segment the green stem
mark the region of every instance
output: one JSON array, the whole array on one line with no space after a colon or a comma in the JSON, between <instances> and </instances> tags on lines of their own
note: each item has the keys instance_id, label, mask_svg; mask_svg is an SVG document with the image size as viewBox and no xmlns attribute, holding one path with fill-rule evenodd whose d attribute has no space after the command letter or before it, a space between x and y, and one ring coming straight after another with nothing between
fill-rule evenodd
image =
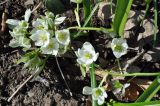
<instances>
[{"instance_id":1,"label":"green stem","mask_svg":"<svg viewBox=\"0 0 160 106\"><path fill-rule=\"evenodd\" d=\"M116 76L122 76L126 77L129 76L127 77L132 76L143 76L141 77L148 76L156 76L160 75L160 73L138 73L126 74L122 74L110 72L105 72L109 75Z\"/></svg>"},{"instance_id":2,"label":"green stem","mask_svg":"<svg viewBox=\"0 0 160 106\"><path fill-rule=\"evenodd\" d=\"M77 20L78 26L81 27L80 23L79 10L79 3L77 3L77 11L76 9L77 13L76 18Z\"/></svg>"},{"instance_id":3,"label":"green stem","mask_svg":"<svg viewBox=\"0 0 160 106\"><path fill-rule=\"evenodd\" d=\"M157 11L157 0L152 1L154 2L154 33L153 44L154 48L156 44L157 32L158 28L157 21L157 16L158 18Z\"/></svg>"},{"instance_id":4,"label":"green stem","mask_svg":"<svg viewBox=\"0 0 160 106\"><path fill-rule=\"evenodd\" d=\"M92 90L94 87L95 89L97 85L96 80L95 74L94 63L92 63L91 65L90 74L91 82L91 86ZM97 106L97 104L95 100L94 101L92 96L92 106Z\"/></svg>"},{"instance_id":5,"label":"green stem","mask_svg":"<svg viewBox=\"0 0 160 106\"><path fill-rule=\"evenodd\" d=\"M143 22L147 15L149 9L150 3L151 2L147 2L146 5L145 13L142 19L141 18L141 22L140 26L144 25L143 24ZM152 0L148 0L150 1Z\"/></svg>"},{"instance_id":6,"label":"green stem","mask_svg":"<svg viewBox=\"0 0 160 106\"><path fill-rule=\"evenodd\" d=\"M70 30L73 29L86 30L90 30L101 31L102 29L101 28L89 27L79 27L75 26L77 27L71 27L67 28Z\"/></svg>"},{"instance_id":7,"label":"green stem","mask_svg":"<svg viewBox=\"0 0 160 106\"><path fill-rule=\"evenodd\" d=\"M112 16L113 12L113 8L112 10L113 6L112 7L113 3L113 0L110 0L111 4L110 2L111 14Z\"/></svg>"},{"instance_id":8,"label":"green stem","mask_svg":"<svg viewBox=\"0 0 160 106\"><path fill-rule=\"evenodd\" d=\"M147 102L151 100L154 96L160 89L160 76L158 76L152 83L142 94L136 101L137 102Z\"/></svg>"},{"instance_id":9,"label":"green stem","mask_svg":"<svg viewBox=\"0 0 160 106\"><path fill-rule=\"evenodd\" d=\"M118 57L117 60L118 65L120 72L122 70L121 67L120 62Z\"/></svg>"}]
</instances>

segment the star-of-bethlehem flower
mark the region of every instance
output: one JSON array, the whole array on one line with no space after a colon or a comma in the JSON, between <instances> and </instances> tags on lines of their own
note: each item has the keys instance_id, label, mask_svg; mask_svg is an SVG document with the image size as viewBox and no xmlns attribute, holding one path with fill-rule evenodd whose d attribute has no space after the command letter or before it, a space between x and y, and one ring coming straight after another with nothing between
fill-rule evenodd
<instances>
[{"instance_id":1,"label":"star-of-bethlehem flower","mask_svg":"<svg viewBox=\"0 0 160 106\"><path fill-rule=\"evenodd\" d=\"M91 87L85 86L83 89L83 94L88 95L92 95L93 99L96 100L97 100L98 104L101 105L105 102L105 98L107 98L107 93L106 93L104 88L102 87L93 88L93 90Z\"/></svg>"},{"instance_id":2,"label":"star-of-bethlehem flower","mask_svg":"<svg viewBox=\"0 0 160 106\"><path fill-rule=\"evenodd\" d=\"M30 37L34 42L35 40L35 45L38 46L44 46L45 47L49 44L50 40L50 33L45 30L37 30L35 33L30 36Z\"/></svg>"},{"instance_id":3,"label":"star-of-bethlehem flower","mask_svg":"<svg viewBox=\"0 0 160 106\"><path fill-rule=\"evenodd\" d=\"M99 55L99 53L96 53L93 47L89 42L86 42L82 45L84 46L80 49L77 49L79 50L75 52L78 58L77 61L80 65L84 65L87 66L94 62L95 61L96 61Z\"/></svg>"},{"instance_id":4,"label":"star-of-bethlehem flower","mask_svg":"<svg viewBox=\"0 0 160 106\"><path fill-rule=\"evenodd\" d=\"M126 39L120 38L113 38L112 42L111 43L111 48L113 52L113 54L114 54L116 58L120 58L121 56L126 54L127 53L128 45L126 41Z\"/></svg>"},{"instance_id":5,"label":"star-of-bethlehem flower","mask_svg":"<svg viewBox=\"0 0 160 106\"><path fill-rule=\"evenodd\" d=\"M72 0L70 1L78 4L79 4L83 1L81 0Z\"/></svg>"},{"instance_id":6,"label":"star-of-bethlehem flower","mask_svg":"<svg viewBox=\"0 0 160 106\"><path fill-rule=\"evenodd\" d=\"M67 46L70 42L70 34L69 30L65 29L61 30L57 30L55 33L55 36L58 42L63 45Z\"/></svg>"},{"instance_id":7,"label":"star-of-bethlehem flower","mask_svg":"<svg viewBox=\"0 0 160 106\"><path fill-rule=\"evenodd\" d=\"M9 19L5 22L10 25L9 26L12 30L13 28L13 31L9 31L11 35L13 38L10 42L9 46L10 45L12 47L18 47L18 46L22 47L29 48L31 47L30 40L31 39L27 38L28 31L27 30L29 25L28 21L30 17L31 13L31 10L29 9L27 9L25 13L24 20L19 21L21 20L19 20Z\"/></svg>"},{"instance_id":8,"label":"star-of-bethlehem flower","mask_svg":"<svg viewBox=\"0 0 160 106\"><path fill-rule=\"evenodd\" d=\"M51 54L56 56L58 52L59 46L59 44L55 38L51 38L49 44L45 47L41 47L42 53L45 54Z\"/></svg>"}]
</instances>

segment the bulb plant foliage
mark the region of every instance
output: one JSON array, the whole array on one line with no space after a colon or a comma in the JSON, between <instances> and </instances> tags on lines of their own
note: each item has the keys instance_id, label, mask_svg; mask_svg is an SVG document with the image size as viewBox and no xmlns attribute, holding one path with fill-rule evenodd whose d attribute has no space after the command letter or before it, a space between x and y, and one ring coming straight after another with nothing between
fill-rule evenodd
<instances>
[{"instance_id":1,"label":"bulb plant foliage","mask_svg":"<svg viewBox=\"0 0 160 106\"><path fill-rule=\"evenodd\" d=\"M67 50L69 47L71 40L69 28L67 29L59 29L59 25L65 21L66 17L60 17L59 15L55 15L49 11L45 12L45 15L42 15L38 18L34 20L30 20L30 17L32 13L31 9L27 9L25 13L24 18L23 20L8 19L6 22L11 30L9 32L12 37L12 39L8 45L14 48L17 47L21 47L26 52L24 56L23 56L18 60L17 64L22 63L24 63L24 68L29 68L30 70L34 70L38 73L42 71L45 65L47 57L51 55L56 56L60 56L64 54ZM100 53L96 53L94 48L90 42L85 42L82 46L82 48L79 48L76 52L75 50L75 54L77 57L77 62L80 66L80 68L84 77L86 76L87 71L90 71L91 83L91 87L85 86L83 89L83 94L92 96L92 102L92 106L98 106L95 104L102 105L105 103L105 100L108 96L106 92L104 86L103 88L102 83L97 87L95 74L94 63L98 58L99 54ZM113 38L112 42L111 43L111 48L115 57L117 58L119 67L121 71L121 69L119 61L119 58L127 53L128 45L126 39L122 38ZM73 28L89 30L96 30L101 31L105 29L103 28L81 27L79 13L79 4L82 3L82 0L72 0L70 1L77 4L77 9L75 9L75 15L78 26L79 27L71 27ZM118 81L115 81L114 85L113 94L121 94L122 97L126 96L125 95L125 89L129 87L130 86L129 82L123 85ZM93 103L95 101L97 103Z\"/></svg>"},{"instance_id":2,"label":"bulb plant foliage","mask_svg":"<svg viewBox=\"0 0 160 106\"><path fill-rule=\"evenodd\" d=\"M16 63L20 63L22 62L24 63L24 67L28 67L31 69L40 69L42 65L43 67L44 62L44 58L43 60L42 57L46 57L46 55L51 55L55 56L63 54L67 51L68 46L70 43L70 33L68 29L64 29L58 30L57 26L64 22L64 19L65 21L66 17L59 17L57 14L56 16L52 13L47 11L46 13L45 11L45 16L41 16L35 20L32 20L32 24L33 25L29 26L29 21L31 14L32 13L30 9L27 9L24 16L24 20L20 20L8 19L6 22L9 26L12 29L9 32L13 38L10 42L9 46L10 45L12 47L22 47L27 53ZM29 27L33 28L30 31Z\"/></svg>"}]
</instances>

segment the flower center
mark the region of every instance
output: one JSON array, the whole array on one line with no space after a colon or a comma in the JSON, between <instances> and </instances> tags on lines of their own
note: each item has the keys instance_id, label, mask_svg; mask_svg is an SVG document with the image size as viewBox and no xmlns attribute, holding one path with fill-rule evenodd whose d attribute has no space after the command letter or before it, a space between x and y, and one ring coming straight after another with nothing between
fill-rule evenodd
<instances>
[{"instance_id":1,"label":"flower center","mask_svg":"<svg viewBox=\"0 0 160 106\"><path fill-rule=\"evenodd\" d=\"M51 42L48 46L49 50L50 49L54 48L54 44L52 43Z\"/></svg>"},{"instance_id":2,"label":"flower center","mask_svg":"<svg viewBox=\"0 0 160 106\"><path fill-rule=\"evenodd\" d=\"M60 32L58 38L60 41L64 41L65 39L65 34L61 33Z\"/></svg>"},{"instance_id":3,"label":"flower center","mask_svg":"<svg viewBox=\"0 0 160 106\"><path fill-rule=\"evenodd\" d=\"M27 27L28 25L28 23L23 21L18 24L22 27Z\"/></svg>"},{"instance_id":4,"label":"flower center","mask_svg":"<svg viewBox=\"0 0 160 106\"><path fill-rule=\"evenodd\" d=\"M86 59L91 59L92 57L93 56L89 53L86 53L85 56Z\"/></svg>"},{"instance_id":5,"label":"flower center","mask_svg":"<svg viewBox=\"0 0 160 106\"><path fill-rule=\"evenodd\" d=\"M98 88L95 92L96 97L97 96L100 96L102 93L103 92L99 89Z\"/></svg>"},{"instance_id":6,"label":"flower center","mask_svg":"<svg viewBox=\"0 0 160 106\"><path fill-rule=\"evenodd\" d=\"M36 29L40 30L44 29L44 26L42 25L40 25L36 27L38 28Z\"/></svg>"},{"instance_id":7,"label":"flower center","mask_svg":"<svg viewBox=\"0 0 160 106\"><path fill-rule=\"evenodd\" d=\"M114 50L118 52L122 52L123 51L123 47L119 44L118 44L114 46Z\"/></svg>"},{"instance_id":8,"label":"flower center","mask_svg":"<svg viewBox=\"0 0 160 106\"><path fill-rule=\"evenodd\" d=\"M47 41L47 36L45 34L41 34L40 36L40 40L44 42Z\"/></svg>"}]
</instances>

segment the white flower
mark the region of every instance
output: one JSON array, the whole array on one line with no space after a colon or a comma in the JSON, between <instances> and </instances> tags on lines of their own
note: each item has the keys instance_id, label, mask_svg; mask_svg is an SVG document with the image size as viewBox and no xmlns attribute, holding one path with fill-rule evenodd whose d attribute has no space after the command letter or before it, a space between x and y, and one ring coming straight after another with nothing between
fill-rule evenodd
<instances>
[{"instance_id":1,"label":"white flower","mask_svg":"<svg viewBox=\"0 0 160 106\"><path fill-rule=\"evenodd\" d=\"M83 90L82 93L86 95L92 95L92 88L87 86L86 86L82 88L84 89Z\"/></svg>"},{"instance_id":2,"label":"white flower","mask_svg":"<svg viewBox=\"0 0 160 106\"><path fill-rule=\"evenodd\" d=\"M88 95L92 95L92 98L95 100L97 100L99 105L102 105L104 103L105 99L106 97L107 99L107 93L106 93L104 88L102 87L93 88L93 90L91 87L85 86L83 89L83 94Z\"/></svg>"},{"instance_id":3,"label":"white flower","mask_svg":"<svg viewBox=\"0 0 160 106\"><path fill-rule=\"evenodd\" d=\"M14 38L10 41L9 46L13 47L14 48L20 46L21 47L30 48L31 46L30 41L31 40L26 37L22 36L23 37L16 38L18 39Z\"/></svg>"},{"instance_id":4,"label":"white flower","mask_svg":"<svg viewBox=\"0 0 160 106\"><path fill-rule=\"evenodd\" d=\"M10 25L8 26L12 29L17 26L18 26L21 21L20 20L11 19L8 19L7 18L6 23ZM31 10L29 9L28 8L25 12L24 20L21 20L24 22L25 20L26 24L28 22L31 15Z\"/></svg>"},{"instance_id":5,"label":"white flower","mask_svg":"<svg viewBox=\"0 0 160 106\"><path fill-rule=\"evenodd\" d=\"M127 84L121 85L123 86L114 90L113 91L113 92L116 96L118 94L123 97L125 96L125 92L126 88L128 88L130 85L130 83L125 83Z\"/></svg>"},{"instance_id":6,"label":"white flower","mask_svg":"<svg viewBox=\"0 0 160 106\"><path fill-rule=\"evenodd\" d=\"M78 58L77 61L78 63L84 65L88 66L89 65L95 61L96 61L99 55L99 53L95 53L95 51L93 47L89 42L85 42L83 45L83 46L80 50L79 48L77 52L76 50L76 54Z\"/></svg>"},{"instance_id":7,"label":"white flower","mask_svg":"<svg viewBox=\"0 0 160 106\"><path fill-rule=\"evenodd\" d=\"M37 29L35 30L42 30L43 29L48 30L48 25L47 21L46 21L43 19L38 18L37 20L32 22L32 26L35 28Z\"/></svg>"},{"instance_id":8,"label":"white flower","mask_svg":"<svg viewBox=\"0 0 160 106\"><path fill-rule=\"evenodd\" d=\"M24 20L27 22L28 22L32 12L30 9L27 9L25 12Z\"/></svg>"},{"instance_id":9,"label":"white flower","mask_svg":"<svg viewBox=\"0 0 160 106\"><path fill-rule=\"evenodd\" d=\"M114 54L116 58L120 58L121 56L126 54L127 53L128 45L126 41L126 39L118 38L113 38L112 42L111 43L111 48L113 52L113 54Z\"/></svg>"},{"instance_id":10,"label":"white flower","mask_svg":"<svg viewBox=\"0 0 160 106\"><path fill-rule=\"evenodd\" d=\"M35 45L38 46L42 46L46 47L49 43L50 37L50 33L45 30L37 30L35 33L30 36L30 37L34 42L35 40Z\"/></svg>"},{"instance_id":11,"label":"white flower","mask_svg":"<svg viewBox=\"0 0 160 106\"><path fill-rule=\"evenodd\" d=\"M12 19L8 19L7 18L6 23L12 25L17 26L20 21L18 20Z\"/></svg>"},{"instance_id":12,"label":"white flower","mask_svg":"<svg viewBox=\"0 0 160 106\"><path fill-rule=\"evenodd\" d=\"M79 4L83 1L81 0L72 0L70 1L78 4Z\"/></svg>"},{"instance_id":13,"label":"white flower","mask_svg":"<svg viewBox=\"0 0 160 106\"><path fill-rule=\"evenodd\" d=\"M13 37L17 38L23 36L24 36L28 33L27 30L18 26L17 26L12 30L14 31L9 31L10 35Z\"/></svg>"},{"instance_id":14,"label":"white flower","mask_svg":"<svg viewBox=\"0 0 160 106\"><path fill-rule=\"evenodd\" d=\"M101 105L104 103L105 99L106 97L107 99L107 93L106 93L104 88L102 87L97 87L99 88L94 88L92 91L92 96L94 100L98 100L98 104Z\"/></svg>"},{"instance_id":15,"label":"white flower","mask_svg":"<svg viewBox=\"0 0 160 106\"><path fill-rule=\"evenodd\" d=\"M55 25L59 25L59 24L63 23L63 21L67 18L65 17L60 17L56 16L54 22Z\"/></svg>"},{"instance_id":16,"label":"white flower","mask_svg":"<svg viewBox=\"0 0 160 106\"><path fill-rule=\"evenodd\" d=\"M59 46L59 44L55 38L51 38L49 44L45 47L41 47L42 53L45 54L51 54L56 56L58 52Z\"/></svg>"},{"instance_id":17,"label":"white flower","mask_svg":"<svg viewBox=\"0 0 160 106\"><path fill-rule=\"evenodd\" d=\"M63 45L68 45L70 42L70 34L69 30L65 29L61 30L57 30L55 33L55 36L58 42Z\"/></svg>"}]
</instances>

